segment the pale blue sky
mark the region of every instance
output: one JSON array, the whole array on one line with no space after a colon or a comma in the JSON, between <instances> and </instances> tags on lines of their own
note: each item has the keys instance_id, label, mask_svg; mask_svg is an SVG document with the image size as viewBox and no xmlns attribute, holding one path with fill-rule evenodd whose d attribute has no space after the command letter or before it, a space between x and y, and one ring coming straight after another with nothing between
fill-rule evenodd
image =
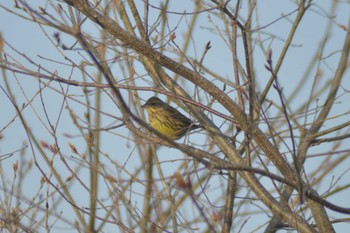
<instances>
[{"instance_id":1,"label":"pale blue sky","mask_svg":"<svg viewBox=\"0 0 350 233\"><path fill-rule=\"evenodd\" d=\"M19 52L31 58L40 65L58 73L62 77L71 77L75 80L81 80L80 72L76 69L72 71L63 57L48 39L53 40L53 33L57 31L46 27L44 31L37 25L15 16L0 8L0 31L7 42ZM285 95L289 96L300 80L319 45L327 23L326 17L321 14L328 11L332 1L320 1L304 16L304 20L297 32L285 61L279 73L279 79ZM203 12L200 17L193 39L195 46L190 46L190 57L200 57L203 48L210 39L212 46L204 62L207 67L214 70L223 77L233 80L232 57L230 52L223 40L216 34L209 33L207 28L212 26L208 18L208 13ZM39 138L50 143L54 143L53 138L46 128L49 124L44 116L43 108L39 95L35 96L39 88L39 84L34 78L21 75L14 75L7 71L18 105L29 102L23 94L24 92L30 100L34 98L32 106L27 106L23 113L33 132ZM51 123L58 126L59 146L66 155L71 155L68 142L74 143L79 151L84 151L86 147L81 138L75 138L77 132L73 125L63 101L62 95L56 92L61 86L52 83L51 89L47 88L43 92L45 106ZM139 155L135 152L133 143L118 136L131 137L130 132L124 128L119 128L102 134L102 142L104 153L108 153L112 160L120 164L125 164L126 169L132 172L140 165ZM22 147L23 143L28 144L27 136L18 118L6 128L3 128L16 116L16 112L4 93L0 90L0 129L5 138L0 141L0 155L12 152ZM338 25L333 29L323 55L326 59L320 64L323 74L320 84L324 83L331 78L337 66L345 34L340 25L346 26L350 16L349 3L342 3L333 20ZM263 29L261 35L264 40L265 48L271 47L273 51L273 59L277 59L292 24L286 19L282 19ZM284 15L296 9L294 1L265 0L258 1L259 17L260 26L267 25ZM171 176L180 162L168 161L174 159L185 159L183 154L174 149L162 148L158 153L160 160L164 161L163 168L166 176ZM264 87L270 76L265 67L265 56L259 48L254 51L256 79L260 87ZM118 113L117 107L106 94L102 97L104 101L103 109L105 113L102 125L106 128L119 121L112 117ZM37 170L32 172L25 178L26 196L30 199L36 194L40 185L40 174ZM188 19L180 16L171 16L169 20L169 27L172 28L178 25L176 42L181 45L183 29ZM341 98L332 111L332 116L349 112L350 106L347 101L350 97L346 95ZM12 164L20 158L17 153L2 163L9 185L13 178ZM89 203L88 192L80 186L73 186L77 201L82 206L88 207ZM342 171L332 171L328 178L329 183L321 190L325 191L333 181L333 176L337 178L345 172L339 184L349 183L347 179L348 159ZM307 82L303 88L305 95L298 95L290 106L294 111L309 95L311 82ZM329 199L338 205L350 207L349 192L346 191ZM69 105L75 112L80 119L84 119L85 106L70 99ZM31 65L7 45L4 51L9 54L9 60L14 59L19 60L23 65ZM170 10L182 12L178 7L189 12L193 9L188 6L185 1L181 0L175 4L171 3ZM74 99L84 101L81 88L71 86L68 92ZM137 208L142 209L141 198L137 193L142 193L135 184L132 200ZM130 178L123 172L112 165L106 168L112 175L126 179ZM81 58L77 51L64 51L64 55L78 62ZM74 214L71 209L60 206L56 212L64 211L64 217L70 219ZM306 169L312 170L319 162L320 158L307 160ZM350 120L349 114L325 124L329 127L333 124ZM200 142L206 137L202 132L191 136L191 140L195 143ZM55 163L61 169L63 178L70 174L57 157ZM330 150L329 145L322 145L309 153L318 153ZM83 169L79 175L85 183L89 182L87 169ZM337 232L344 232L348 224L344 223L334 225ZM248 221L245 227L246 231L253 230L259 224ZM345 77L342 84L345 89L350 90L350 79ZM101 184L100 196L107 198L107 188ZM140 96L145 100L155 93L141 92ZM62 35L64 42L70 44L75 41L71 38ZM329 211L330 215L339 218L349 217ZM242 47L238 47L240 60L243 61ZM12 0L1 4L10 7L14 4ZM269 98L276 98L276 93L271 89ZM322 95L318 103L314 103L311 107L323 104ZM26 150L26 157L31 155L30 146ZM55 63L45 59L58 60L64 64ZM280 36L271 40L269 33ZM41 123L33 110L34 108L41 117ZM296 13L287 17L293 22ZM146 74L144 70L139 69L139 76ZM113 232L113 228L105 228L106 232ZM4 81L1 77L0 84L4 88ZM88 57L83 51L78 51L81 55ZM103 158L104 162L108 164L110 159ZM49 169L43 165L45 172L49 173ZM189 216L192 211L193 207L189 207ZM156 15L158 10L150 9ZM137 0L136 4L141 4L142 0ZM262 218L261 225L267 219ZM158 1L151 1L157 6ZM213 22L220 24L212 17ZM71 137L62 136L68 133ZM62 115L59 115L63 105ZM259 35L253 34L254 39ZM124 79L119 75L118 80ZM244 12L244 5L240 12ZM68 227L55 225L55 227ZM313 76L317 71L312 71ZM214 122L219 125L222 122ZM212 185L211 190L216 188ZM349 77L349 72L345 75Z\"/></svg>"}]
</instances>

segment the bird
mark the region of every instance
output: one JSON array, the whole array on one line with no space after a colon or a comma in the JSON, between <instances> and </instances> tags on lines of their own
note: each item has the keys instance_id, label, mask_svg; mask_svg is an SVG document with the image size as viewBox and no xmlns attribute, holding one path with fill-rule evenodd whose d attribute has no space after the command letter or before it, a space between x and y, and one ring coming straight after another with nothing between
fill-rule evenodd
<instances>
[{"instance_id":1,"label":"bird","mask_svg":"<svg viewBox=\"0 0 350 233\"><path fill-rule=\"evenodd\" d=\"M147 110L149 118L149 122L152 127L153 128L160 133L166 136L172 140L176 140L181 138L188 132L194 129L203 128L203 126L196 124L173 107L167 104L160 99L156 97L152 97L147 100L145 104L140 107Z\"/></svg>"}]
</instances>

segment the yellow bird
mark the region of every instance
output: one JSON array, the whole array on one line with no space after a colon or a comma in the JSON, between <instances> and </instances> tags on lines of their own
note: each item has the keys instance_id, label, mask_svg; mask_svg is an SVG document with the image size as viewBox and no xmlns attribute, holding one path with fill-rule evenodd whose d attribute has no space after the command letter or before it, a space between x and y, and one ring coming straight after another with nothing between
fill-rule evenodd
<instances>
[{"instance_id":1,"label":"yellow bird","mask_svg":"<svg viewBox=\"0 0 350 233\"><path fill-rule=\"evenodd\" d=\"M177 110L156 97L150 97L145 104L141 106L143 108L147 110L149 118L149 122L152 127L157 131L171 139L176 140L184 136L188 132L195 129L200 128L204 128L200 125L196 124Z\"/></svg>"}]
</instances>

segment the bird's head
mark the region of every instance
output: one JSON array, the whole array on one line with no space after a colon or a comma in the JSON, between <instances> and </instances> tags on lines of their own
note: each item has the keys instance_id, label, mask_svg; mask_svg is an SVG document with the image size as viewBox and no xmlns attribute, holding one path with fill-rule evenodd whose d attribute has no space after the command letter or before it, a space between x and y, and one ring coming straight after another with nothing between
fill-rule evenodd
<instances>
[{"instance_id":1,"label":"bird's head","mask_svg":"<svg viewBox=\"0 0 350 233\"><path fill-rule=\"evenodd\" d=\"M163 101L156 97L151 97L151 98L147 100L145 104L141 106L141 108L150 109L150 108L154 109L161 108L163 107L165 103Z\"/></svg>"}]
</instances>

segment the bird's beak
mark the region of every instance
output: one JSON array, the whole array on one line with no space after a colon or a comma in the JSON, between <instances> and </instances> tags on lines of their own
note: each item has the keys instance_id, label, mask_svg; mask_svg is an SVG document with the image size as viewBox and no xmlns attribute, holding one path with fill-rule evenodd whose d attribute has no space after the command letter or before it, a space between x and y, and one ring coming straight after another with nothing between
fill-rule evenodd
<instances>
[{"instance_id":1,"label":"bird's beak","mask_svg":"<svg viewBox=\"0 0 350 233\"><path fill-rule=\"evenodd\" d=\"M145 104L140 107L142 108L146 108L146 104Z\"/></svg>"}]
</instances>

